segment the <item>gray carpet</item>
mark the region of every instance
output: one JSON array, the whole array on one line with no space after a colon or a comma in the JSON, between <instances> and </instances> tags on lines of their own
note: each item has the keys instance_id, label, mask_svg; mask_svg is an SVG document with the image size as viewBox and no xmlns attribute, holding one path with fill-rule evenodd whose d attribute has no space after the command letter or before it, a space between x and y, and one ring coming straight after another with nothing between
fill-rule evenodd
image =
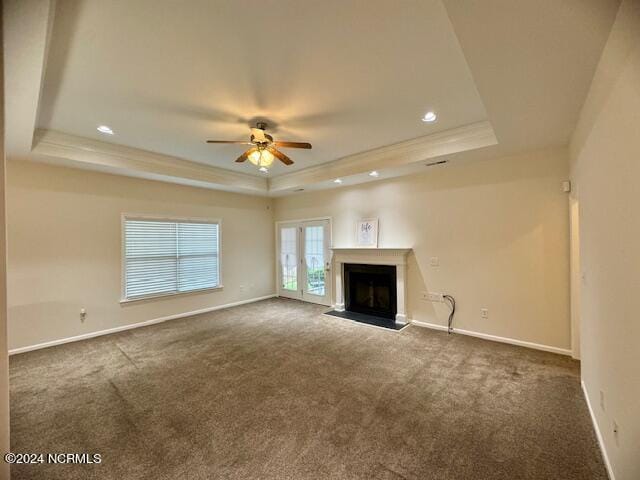
<instances>
[{"instance_id":1,"label":"gray carpet","mask_svg":"<svg viewBox=\"0 0 640 480\"><path fill-rule=\"evenodd\" d=\"M273 299L230 309L11 357L11 439L13 452L74 452L101 453L103 461L98 465L22 465L12 468L13 479L329 479L520 479L545 480L607 479L579 383L579 364L566 357L412 326L398 333L323 315L326 308L293 301Z\"/></svg>"}]
</instances>

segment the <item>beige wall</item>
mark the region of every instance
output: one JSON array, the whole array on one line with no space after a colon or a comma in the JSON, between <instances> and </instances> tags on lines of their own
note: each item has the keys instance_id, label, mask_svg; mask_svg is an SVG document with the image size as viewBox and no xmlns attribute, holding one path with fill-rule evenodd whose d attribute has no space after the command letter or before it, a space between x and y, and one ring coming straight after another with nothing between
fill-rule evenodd
<instances>
[{"instance_id":1,"label":"beige wall","mask_svg":"<svg viewBox=\"0 0 640 480\"><path fill-rule=\"evenodd\" d=\"M13 349L54 340L272 294L274 290L272 200L264 198L195 188L21 161L9 161L7 175L9 348ZM222 218L221 271L224 289L207 293L196 293L121 305L121 213ZM81 322L79 313L81 308L87 308L86 320Z\"/></svg>"},{"instance_id":2,"label":"beige wall","mask_svg":"<svg viewBox=\"0 0 640 480\"><path fill-rule=\"evenodd\" d=\"M9 434L9 374L7 348L7 309L6 286L6 238L5 205L5 159L4 136L4 75L3 46L0 44L0 457L0 479L4 480L9 478L9 466L1 458L10 449ZM0 38L3 38L2 30L3 26L2 17L2 4L0 1Z\"/></svg>"},{"instance_id":3,"label":"beige wall","mask_svg":"<svg viewBox=\"0 0 640 480\"><path fill-rule=\"evenodd\" d=\"M640 308L640 221L638 196L640 173L640 0L627 1L622 5L602 57L572 142L572 159L571 174L580 208L580 256L582 280L580 287L581 342L582 376L616 480L637 480L640 476ZM604 410L600 404L600 392L604 393ZM619 433L614 435L614 421L619 425Z\"/></svg>"},{"instance_id":4,"label":"beige wall","mask_svg":"<svg viewBox=\"0 0 640 480\"><path fill-rule=\"evenodd\" d=\"M380 221L379 247L410 247L415 250L408 264L408 318L445 325L448 311L443 304L432 304L421 299L421 292L427 290L452 294L459 303L454 325L458 328L570 350L568 243L568 199L561 189L561 182L568 178L568 154L565 148L473 163L433 168L418 175L313 193L301 194L277 199L275 204L276 220L300 219L330 215L333 220L333 242L336 247L354 246L355 223L358 218L378 217ZM481 319L480 308L489 308L489 319ZM439 257L439 267L430 267L430 257Z\"/></svg>"}]
</instances>

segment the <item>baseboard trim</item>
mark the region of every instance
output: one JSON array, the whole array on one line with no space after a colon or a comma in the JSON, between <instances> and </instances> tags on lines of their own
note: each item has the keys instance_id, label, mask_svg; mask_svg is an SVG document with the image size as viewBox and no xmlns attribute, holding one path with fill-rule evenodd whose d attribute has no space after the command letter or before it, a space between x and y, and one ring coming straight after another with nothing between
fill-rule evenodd
<instances>
[{"instance_id":1,"label":"baseboard trim","mask_svg":"<svg viewBox=\"0 0 640 480\"><path fill-rule=\"evenodd\" d=\"M8 355L13 355L41 349L64 344L88 339L120 332L132 329L139 328L172 320L219 310L272 298L276 297L276 294L268 295L211 307L167 316L140 322L88 333L23 347L12 349L8 351Z\"/></svg>"},{"instance_id":2,"label":"baseboard trim","mask_svg":"<svg viewBox=\"0 0 640 480\"><path fill-rule=\"evenodd\" d=\"M605 446L602 435L597 422L584 381L581 379L581 385L588 409L593 425L596 435L599 446L602 454L606 469L610 480L615 480L615 478L608 455Z\"/></svg>"},{"instance_id":3,"label":"baseboard trim","mask_svg":"<svg viewBox=\"0 0 640 480\"><path fill-rule=\"evenodd\" d=\"M570 356L572 355L572 351L568 349L564 349L557 347L519 340L506 337L502 337L488 334L455 328L453 328L453 333L471 336L497 342L510 344L534 349ZM447 326L436 324L415 320L411 320L410 323L417 326L443 331L447 331Z\"/></svg>"}]
</instances>

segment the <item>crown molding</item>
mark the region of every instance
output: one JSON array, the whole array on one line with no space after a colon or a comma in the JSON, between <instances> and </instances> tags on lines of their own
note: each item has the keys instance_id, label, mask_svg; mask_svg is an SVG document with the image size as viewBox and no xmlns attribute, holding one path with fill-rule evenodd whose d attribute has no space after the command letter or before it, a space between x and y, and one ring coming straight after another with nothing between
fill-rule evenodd
<instances>
[{"instance_id":1,"label":"crown molding","mask_svg":"<svg viewBox=\"0 0 640 480\"><path fill-rule=\"evenodd\" d=\"M265 195L269 192L266 178L257 177L166 155L49 130L39 129L35 133L32 154L72 161L80 168L108 169L125 174L129 173L153 179L162 179L179 183L191 183L210 188L221 189Z\"/></svg>"},{"instance_id":2,"label":"crown molding","mask_svg":"<svg viewBox=\"0 0 640 480\"><path fill-rule=\"evenodd\" d=\"M484 121L359 153L299 171L269 179L232 171L163 154L44 129L36 130L31 153L37 158L43 156L47 161L119 174L171 182L259 195L275 195L305 186L331 180L335 178L361 174L373 170L381 170L413 164L438 157L495 145L498 143L490 122Z\"/></svg>"},{"instance_id":3,"label":"crown molding","mask_svg":"<svg viewBox=\"0 0 640 480\"><path fill-rule=\"evenodd\" d=\"M333 179L337 177L346 177L370 171L402 166L438 157L495 145L498 141L491 125L488 121L483 121L448 130L344 157L340 159L313 167L269 179L269 193L277 193Z\"/></svg>"}]
</instances>

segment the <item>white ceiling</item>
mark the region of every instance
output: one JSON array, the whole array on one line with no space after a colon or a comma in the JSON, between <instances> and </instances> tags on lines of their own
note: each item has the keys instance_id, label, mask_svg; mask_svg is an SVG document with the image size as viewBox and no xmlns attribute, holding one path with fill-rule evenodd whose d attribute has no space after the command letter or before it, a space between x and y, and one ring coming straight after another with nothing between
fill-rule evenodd
<instances>
[{"instance_id":1,"label":"white ceiling","mask_svg":"<svg viewBox=\"0 0 640 480\"><path fill-rule=\"evenodd\" d=\"M277 164L270 174L274 176L327 162L352 154L487 119L485 110L441 0L365 1L215 1L111 0L106 1L58 1L38 121L38 127L107 141L257 175L257 169L248 163L233 163L244 147L205 145L206 138L246 140L249 125L260 118L275 126L276 139L312 142L312 151L284 150L297 162L291 168ZM435 125L419 121L428 109L436 109L441 116ZM114 128L116 135L108 138L95 131L101 123Z\"/></svg>"},{"instance_id":2,"label":"white ceiling","mask_svg":"<svg viewBox=\"0 0 640 480\"><path fill-rule=\"evenodd\" d=\"M546 147L567 145L574 129L621 0L443 0L474 77L500 144L500 153L508 153Z\"/></svg>"},{"instance_id":3,"label":"white ceiling","mask_svg":"<svg viewBox=\"0 0 640 480\"><path fill-rule=\"evenodd\" d=\"M9 0L2 2L4 83L5 130L4 143L6 156L10 158L23 158L29 156L31 150L38 111L38 106L47 53L47 46L53 22L54 13L49 2L37 0Z\"/></svg>"},{"instance_id":4,"label":"white ceiling","mask_svg":"<svg viewBox=\"0 0 640 480\"><path fill-rule=\"evenodd\" d=\"M476 161L493 156L568 144L619 5L619 0L354 0L303 1L143 0L130 1L34 0L7 0L3 1L7 155L117 173L263 195L281 195L304 188L333 188L333 178L344 177L345 185L377 180L366 174L378 169L381 179L423 171L425 160L445 156L450 161ZM275 166L268 180L248 164L233 163L243 146L214 146L203 143L208 138L243 140L256 118L274 125L276 139L313 142L313 151L287 150L297 163L292 167ZM424 124L419 118L430 108L439 112L437 124ZM95 132L96 125L108 124L117 132L112 138Z\"/></svg>"}]
</instances>

